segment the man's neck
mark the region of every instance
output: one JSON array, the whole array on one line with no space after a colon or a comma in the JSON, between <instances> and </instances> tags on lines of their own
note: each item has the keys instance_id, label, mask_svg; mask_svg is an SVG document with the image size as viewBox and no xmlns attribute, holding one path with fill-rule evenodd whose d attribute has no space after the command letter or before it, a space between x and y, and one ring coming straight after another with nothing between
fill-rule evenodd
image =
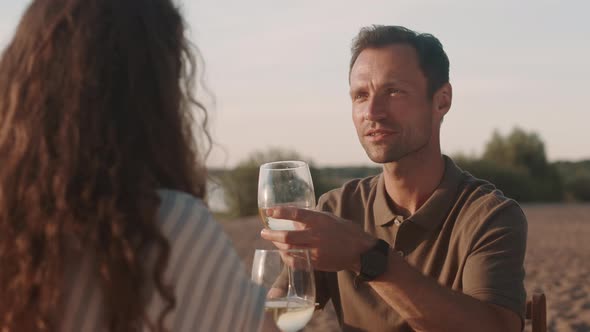
<instances>
[{"instance_id":1,"label":"man's neck","mask_svg":"<svg viewBox=\"0 0 590 332\"><path fill-rule=\"evenodd\" d=\"M444 160L440 152L426 155L410 156L404 157L402 160L384 165L384 180L387 193L393 206L392 207L397 214L407 217L415 213L428 199L439 185L444 174L445 166Z\"/></svg>"}]
</instances>

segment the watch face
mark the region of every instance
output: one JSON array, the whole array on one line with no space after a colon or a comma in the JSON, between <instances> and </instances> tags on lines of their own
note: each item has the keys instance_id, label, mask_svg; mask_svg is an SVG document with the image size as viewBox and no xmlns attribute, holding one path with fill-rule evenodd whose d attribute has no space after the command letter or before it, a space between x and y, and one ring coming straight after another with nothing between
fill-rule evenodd
<instances>
[{"instance_id":1,"label":"watch face","mask_svg":"<svg viewBox=\"0 0 590 332\"><path fill-rule=\"evenodd\" d=\"M370 279L373 279L385 272L387 263L387 257L380 252L376 250L370 250L370 251L361 256L361 273Z\"/></svg>"}]
</instances>

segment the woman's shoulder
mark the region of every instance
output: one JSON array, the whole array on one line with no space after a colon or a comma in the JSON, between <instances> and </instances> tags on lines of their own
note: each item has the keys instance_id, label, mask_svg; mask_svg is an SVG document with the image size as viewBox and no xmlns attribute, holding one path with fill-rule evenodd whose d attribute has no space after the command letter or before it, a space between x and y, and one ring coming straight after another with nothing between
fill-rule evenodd
<instances>
[{"instance_id":1,"label":"woman's shoulder","mask_svg":"<svg viewBox=\"0 0 590 332\"><path fill-rule=\"evenodd\" d=\"M166 203L170 205L181 204L188 204L192 205L197 208L204 209L208 210L207 206L203 200L189 193L177 190L164 188L156 191L161 200L161 206L165 205Z\"/></svg>"},{"instance_id":2,"label":"woman's shoulder","mask_svg":"<svg viewBox=\"0 0 590 332\"><path fill-rule=\"evenodd\" d=\"M159 215L160 219L166 220L172 217L178 217L182 216L187 217L187 212L193 215L198 213L203 218L211 219L212 217L209 209L206 203L201 199L189 193L181 191L169 189L160 189L156 191L160 198Z\"/></svg>"},{"instance_id":3,"label":"woman's shoulder","mask_svg":"<svg viewBox=\"0 0 590 332\"><path fill-rule=\"evenodd\" d=\"M256 331L261 323L265 294L264 290L251 282L239 257L230 241L219 224L214 219L204 201L188 193L169 189L162 189L157 191L161 201L158 213L162 231L169 241L171 249L166 275L168 280L173 280L178 306L174 314L174 323L171 330L176 331ZM245 311L249 314L234 317L236 312Z\"/></svg>"},{"instance_id":4,"label":"woman's shoulder","mask_svg":"<svg viewBox=\"0 0 590 332\"><path fill-rule=\"evenodd\" d=\"M216 223L211 213L206 204L203 200L188 193L180 191L167 189L161 189L156 191L160 198L160 205L158 209L158 221L162 231L167 238L171 241L175 241L188 235L183 233L189 232L194 237L199 237L204 236L203 230L207 230L217 236L223 236L221 226Z\"/></svg>"}]
</instances>

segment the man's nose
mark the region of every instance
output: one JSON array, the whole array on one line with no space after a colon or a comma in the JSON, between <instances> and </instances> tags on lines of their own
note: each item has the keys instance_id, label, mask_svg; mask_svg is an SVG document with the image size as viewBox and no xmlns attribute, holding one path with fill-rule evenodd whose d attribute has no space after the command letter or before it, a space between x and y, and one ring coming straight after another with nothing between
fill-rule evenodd
<instances>
[{"instance_id":1,"label":"man's nose","mask_svg":"<svg viewBox=\"0 0 590 332\"><path fill-rule=\"evenodd\" d=\"M364 119L368 121L378 121L382 120L386 118L386 110L385 103L378 97L372 97L369 101L366 106L364 115Z\"/></svg>"}]
</instances>

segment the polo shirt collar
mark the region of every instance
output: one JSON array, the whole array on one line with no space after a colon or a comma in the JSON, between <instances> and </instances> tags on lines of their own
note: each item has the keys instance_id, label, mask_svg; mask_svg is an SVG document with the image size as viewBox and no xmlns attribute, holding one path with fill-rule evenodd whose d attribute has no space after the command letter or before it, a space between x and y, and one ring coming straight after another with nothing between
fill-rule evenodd
<instances>
[{"instance_id":1,"label":"polo shirt collar","mask_svg":"<svg viewBox=\"0 0 590 332\"><path fill-rule=\"evenodd\" d=\"M443 177L439 185L425 203L411 216L406 220L414 223L427 231L431 231L435 229L445 220L449 210L451 209L454 203L458 188L464 177L463 172L449 157L443 155L445 165L445 169ZM380 174L376 188L376 194L373 207L374 219L376 225L383 226L389 224L396 219L400 220L402 217L395 214L388 204L383 174Z\"/></svg>"},{"instance_id":2,"label":"polo shirt collar","mask_svg":"<svg viewBox=\"0 0 590 332\"><path fill-rule=\"evenodd\" d=\"M384 176L382 172L379 176L376 188L376 193L375 199L373 205L373 216L375 224L379 226L384 226L388 224L394 220L397 216L390 207L387 200L387 194L384 181Z\"/></svg>"}]
</instances>

